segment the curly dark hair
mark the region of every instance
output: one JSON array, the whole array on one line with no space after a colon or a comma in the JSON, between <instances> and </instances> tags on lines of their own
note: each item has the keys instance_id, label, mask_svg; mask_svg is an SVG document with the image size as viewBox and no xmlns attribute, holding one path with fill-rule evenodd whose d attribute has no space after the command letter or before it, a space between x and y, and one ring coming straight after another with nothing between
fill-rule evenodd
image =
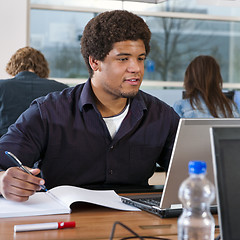
<instances>
[{"instance_id":1,"label":"curly dark hair","mask_svg":"<svg viewBox=\"0 0 240 240\"><path fill-rule=\"evenodd\" d=\"M83 56L89 72L91 78L93 74L93 70L89 64L89 56L93 57L97 60L103 61L107 55L112 49L114 43L129 40L135 41L140 39L143 40L145 46L146 54L148 54L150 50L150 45L151 33L147 25L142 18L132 13L125 10L116 10L112 11L108 11L100 14L94 18L89 21L84 30L83 35L81 39L81 52Z\"/></svg>"},{"instance_id":2,"label":"curly dark hair","mask_svg":"<svg viewBox=\"0 0 240 240\"><path fill-rule=\"evenodd\" d=\"M43 78L47 78L49 75L50 69L49 71L48 63L43 54L39 51L31 47L26 46L28 47L21 48L17 50L15 54L13 54L6 66L6 72L11 75L14 76L23 71L26 71L31 70L35 72L39 77Z\"/></svg>"}]
</instances>

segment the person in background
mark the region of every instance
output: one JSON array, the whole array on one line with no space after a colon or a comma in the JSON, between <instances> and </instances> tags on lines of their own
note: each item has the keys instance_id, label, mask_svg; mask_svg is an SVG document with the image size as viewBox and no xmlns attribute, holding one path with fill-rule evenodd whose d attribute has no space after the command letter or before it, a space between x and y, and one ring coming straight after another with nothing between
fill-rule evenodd
<instances>
[{"instance_id":1,"label":"person in background","mask_svg":"<svg viewBox=\"0 0 240 240\"><path fill-rule=\"evenodd\" d=\"M97 186L130 185L147 186L149 178L153 175L157 163L167 171L178 125L179 117L171 107L157 98L139 90L144 74L144 62L150 50L151 33L145 21L140 17L130 12L121 9L102 13L89 21L84 30L81 40L81 51L89 72L89 78L86 82L59 92L51 93L34 101L30 106L9 129L8 133L0 139L0 166L4 171L0 172L0 193L7 199L18 201L24 201L45 183L47 189L62 185L69 185L81 187ZM41 170L42 178L27 174L11 163L3 152L7 150L17 156L25 166L32 168L37 161L39 169L29 169L36 176Z\"/></svg>"},{"instance_id":2,"label":"person in background","mask_svg":"<svg viewBox=\"0 0 240 240\"><path fill-rule=\"evenodd\" d=\"M185 93L184 99L179 100L174 103L173 107L176 112L180 117L185 118L227 118L240 117L237 107L233 101L226 97L222 91L223 80L221 74L219 65L213 57L201 55L192 60L192 61L186 69L184 81Z\"/></svg>"},{"instance_id":3,"label":"person in background","mask_svg":"<svg viewBox=\"0 0 240 240\"><path fill-rule=\"evenodd\" d=\"M47 79L49 75L49 70L48 63L43 54L39 51L33 48L29 47L25 47L17 50L10 59L6 67L6 72L14 78L4 80L0 80L0 136L6 133L9 126L15 122L22 112L26 110L34 99L47 94L54 91L60 91L69 86L62 83L52 80Z\"/></svg>"}]
</instances>

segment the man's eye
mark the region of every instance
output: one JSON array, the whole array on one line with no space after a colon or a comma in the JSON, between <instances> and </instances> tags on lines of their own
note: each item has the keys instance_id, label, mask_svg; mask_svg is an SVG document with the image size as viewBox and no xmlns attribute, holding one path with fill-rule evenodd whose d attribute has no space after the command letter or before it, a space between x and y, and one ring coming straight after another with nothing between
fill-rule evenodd
<instances>
[{"instance_id":1,"label":"man's eye","mask_svg":"<svg viewBox=\"0 0 240 240\"><path fill-rule=\"evenodd\" d=\"M147 59L144 57L139 57L138 60L141 61L145 61Z\"/></svg>"},{"instance_id":2,"label":"man's eye","mask_svg":"<svg viewBox=\"0 0 240 240\"><path fill-rule=\"evenodd\" d=\"M119 61L124 61L128 60L128 58L120 58Z\"/></svg>"}]
</instances>

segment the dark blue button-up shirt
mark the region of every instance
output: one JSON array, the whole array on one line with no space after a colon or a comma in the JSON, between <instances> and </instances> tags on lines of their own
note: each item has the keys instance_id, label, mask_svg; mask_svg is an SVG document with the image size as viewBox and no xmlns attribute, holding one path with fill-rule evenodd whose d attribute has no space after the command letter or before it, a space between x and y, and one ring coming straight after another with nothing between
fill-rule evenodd
<instances>
[{"instance_id":1,"label":"dark blue button-up shirt","mask_svg":"<svg viewBox=\"0 0 240 240\"><path fill-rule=\"evenodd\" d=\"M12 152L26 165L32 167L37 161L46 182L47 189L64 184L79 186L95 184L138 184L145 185L154 172L156 162L167 169L172 149L179 118L173 109L158 99L141 91L130 101L129 111L114 138L111 138L105 123L96 107L90 81L72 88L68 88L59 93L51 93L34 101L30 106L9 129L7 134L0 139L0 166L4 169L12 166L4 153L5 149Z\"/></svg>"},{"instance_id":2,"label":"dark blue button-up shirt","mask_svg":"<svg viewBox=\"0 0 240 240\"><path fill-rule=\"evenodd\" d=\"M4 80L0 80L0 136L7 132L9 126L15 122L22 112L26 110L34 99L39 97L44 96L51 92L56 91L61 91L69 86L62 83L52 80L41 78L36 74L32 72L24 71L19 73L13 78Z\"/></svg>"}]
</instances>

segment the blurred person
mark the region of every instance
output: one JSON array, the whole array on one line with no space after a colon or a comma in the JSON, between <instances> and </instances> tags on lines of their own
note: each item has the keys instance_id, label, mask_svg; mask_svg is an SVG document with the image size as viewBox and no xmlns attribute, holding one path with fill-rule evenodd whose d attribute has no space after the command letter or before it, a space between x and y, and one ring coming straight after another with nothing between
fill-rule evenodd
<instances>
[{"instance_id":1,"label":"blurred person","mask_svg":"<svg viewBox=\"0 0 240 240\"><path fill-rule=\"evenodd\" d=\"M185 118L227 118L240 117L237 107L233 101L226 97L222 90L223 81L220 70L220 67L216 60L212 57L207 55L200 55L191 61L186 70L184 79L185 95L183 99L179 100L174 103L173 107L180 117Z\"/></svg>"},{"instance_id":2,"label":"blurred person","mask_svg":"<svg viewBox=\"0 0 240 240\"><path fill-rule=\"evenodd\" d=\"M49 70L48 63L43 54L39 51L33 48L29 47L25 47L17 50L12 56L7 64L6 68L6 72L14 78L4 80L0 80L0 136L6 133L9 126L15 122L21 113L25 111L29 106L34 99L47 94L54 91L60 91L69 86L62 83L52 80L47 79L49 76Z\"/></svg>"}]
</instances>

